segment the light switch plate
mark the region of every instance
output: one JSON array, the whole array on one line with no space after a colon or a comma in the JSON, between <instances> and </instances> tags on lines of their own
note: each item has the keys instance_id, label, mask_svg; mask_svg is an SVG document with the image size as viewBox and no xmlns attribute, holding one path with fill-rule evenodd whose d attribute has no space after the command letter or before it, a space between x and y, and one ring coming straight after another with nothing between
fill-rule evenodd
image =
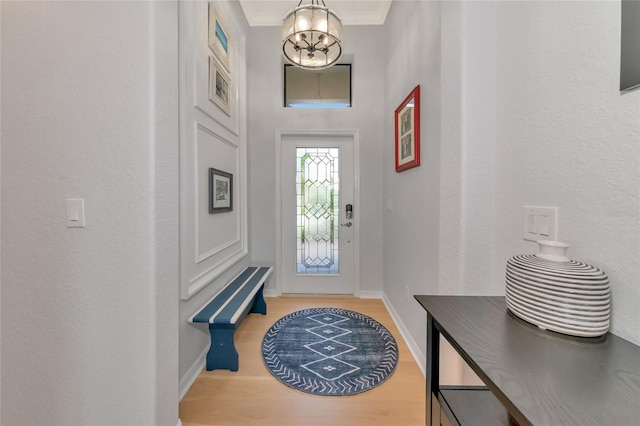
<instances>
[{"instance_id":1,"label":"light switch plate","mask_svg":"<svg viewBox=\"0 0 640 426\"><path fill-rule=\"evenodd\" d=\"M66 222L68 228L85 228L85 223L84 199L66 199Z\"/></svg>"},{"instance_id":2,"label":"light switch plate","mask_svg":"<svg viewBox=\"0 0 640 426\"><path fill-rule=\"evenodd\" d=\"M558 241L558 207L536 206L523 206L523 239L528 241L549 240Z\"/></svg>"}]
</instances>

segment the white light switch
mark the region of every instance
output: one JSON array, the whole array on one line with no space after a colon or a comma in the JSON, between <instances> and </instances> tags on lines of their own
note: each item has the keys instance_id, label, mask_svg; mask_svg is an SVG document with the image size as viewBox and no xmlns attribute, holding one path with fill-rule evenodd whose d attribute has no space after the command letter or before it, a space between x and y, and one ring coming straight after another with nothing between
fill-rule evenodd
<instances>
[{"instance_id":1,"label":"white light switch","mask_svg":"<svg viewBox=\"0 0 640 426\"><path fill-rule=\"evenodd\" d=\"M527 213L527 232L530 233L536 233L536 215L534 214L529 213L528 215Z\"/></svg>"},{"instance_id":2,"label":"white light switch","mask_svg":"<svg viewBox=\"0 0 640 426\"><path fill-rule=\"evenodd\" d=\"M386 207L387 211L393 211L393 200L390 198L388 198Z\"/></svg>"},{"instance_id":3,"label":"white light switch","mask_svg":"<svg viewBox=\"0 0 640 426\"><path fill-rule=\"evenodd\" d=\"M550 232L550 217L547 215L540 215L539 217L538 215L539 221L539 222L537 230L538 233L543 236L548 237Z\"/></svg>"},{"instance_id":4,"label":"white light switch","mask_svg":"<svg viewBox=\"0 0 640 426\"><path fill-rule=\"evenodd\" d=\"M524 228L523 233L523 239L528 241L549 240L557 241L558 237L558 207L528 206L524 206L523 215Z\"/></svg>"},{"instance_id":5,"label":"white light switch","mask_svg":"<svg viewBox=\"0 0 640 426\"><path fill-rule=\"evenodd\" d=\"M66 209L67 227L72 228L85 228L85 222L84 199L66 199Z\"/></svg>"}]
</instances>

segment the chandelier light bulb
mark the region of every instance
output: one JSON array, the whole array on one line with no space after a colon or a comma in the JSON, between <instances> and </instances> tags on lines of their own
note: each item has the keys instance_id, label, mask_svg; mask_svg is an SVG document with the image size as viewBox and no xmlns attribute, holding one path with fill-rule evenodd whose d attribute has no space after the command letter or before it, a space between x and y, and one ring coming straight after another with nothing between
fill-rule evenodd
<instances>
[{"instance_id":1,"label":"chandelier light bulb","mask_svg":"<svg viewBox=\"0 0 640 426\"><path fill-rule=\"evenodd\" d=\"M299 31L305 31L309 29L309 23L306 19L302 18L298 20L296 25L295 26L298 30Z\"/></svg>"}]
</instances>

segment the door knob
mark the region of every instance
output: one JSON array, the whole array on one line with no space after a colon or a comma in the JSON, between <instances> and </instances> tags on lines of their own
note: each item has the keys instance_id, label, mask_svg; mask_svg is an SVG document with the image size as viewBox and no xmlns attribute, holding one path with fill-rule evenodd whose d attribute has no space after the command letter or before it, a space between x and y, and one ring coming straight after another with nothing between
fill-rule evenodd
<instances>
[{"instance_id":1,"label":"door knob","mask_svg":"<svg viewBox=\"0 0 640 426\"><path fill-rule=\"evenodd\" d=\"M352 222L348 221L350 222L347 222L346 224L342 224L339 226L346 227L350 227L352 226Z\"/></svg>"}]
</instances>

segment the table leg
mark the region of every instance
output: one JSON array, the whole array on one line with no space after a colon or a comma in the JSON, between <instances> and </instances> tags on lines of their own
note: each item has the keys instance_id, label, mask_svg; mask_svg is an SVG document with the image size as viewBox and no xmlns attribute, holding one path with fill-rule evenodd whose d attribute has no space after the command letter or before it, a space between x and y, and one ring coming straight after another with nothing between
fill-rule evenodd
<instances>
[{"instance_id":1,"label":"table leg","mask_svg":"<svg viewBox=\"0 0 640 426\"><path fill-rule=\"evenodd\" d=\"M440 333L435 327L433 318L428 312L427 317L427 334L426 385L426 425L440 426L440 422L433 423L435 419L439 419L439 411L435 417L433 412L438 405L434 403L434 398L437 398L437 394L439 390L439 339Z\"/></svg>"}]
</instances>

